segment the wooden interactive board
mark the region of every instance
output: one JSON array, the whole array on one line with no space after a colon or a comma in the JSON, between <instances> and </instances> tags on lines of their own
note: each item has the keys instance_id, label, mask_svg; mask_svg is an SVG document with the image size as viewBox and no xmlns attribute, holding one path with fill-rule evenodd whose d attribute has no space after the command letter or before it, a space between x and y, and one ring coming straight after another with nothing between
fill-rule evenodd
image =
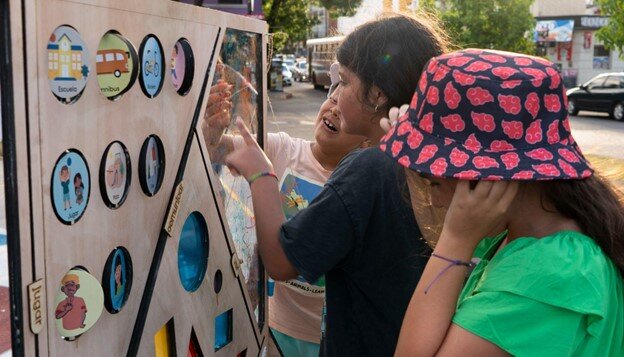
<instances>
[{"instance_id":1,"label":"wooden interactive board","mask_svg":"<svg viewBox=\"0 0 624 357\"><path fill-rule=\"evenodd\" d=\"M166 0L11 0L0 5L3 38L0 70L11 288L13 355L94 356L259 356L266 345L266 279L256 251L253 214L245 180L231 176L223 166L210 161L201 129L211 87L219 78L233 84L233 115L242 115L254 129L262 145L265 134L267 27L265 22Z\"/></svg>"}]
</instances>

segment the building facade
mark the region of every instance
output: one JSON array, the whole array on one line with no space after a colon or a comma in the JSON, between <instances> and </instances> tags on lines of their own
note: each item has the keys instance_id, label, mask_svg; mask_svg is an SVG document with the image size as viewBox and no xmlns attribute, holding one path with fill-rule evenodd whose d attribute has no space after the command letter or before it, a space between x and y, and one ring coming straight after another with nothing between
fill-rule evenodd
<instances>
[{"instance_id":1,"label":"building facade","mask_svg":"<svg viewBox=\"0 0 624 357\"><path fill-rule=\"evenodd\" d=\"M537 47L537 54L544 56L558 65L563 75L566 86L571 87L581 84L599 74L607 72L624 72L624 59L619 51L608 50L596 36L597 31L608 24L609 17L601 16L598 9L592 1L580 0L536 0L531 9L536 19L535 39Z\"/></svg>"}]
</instances>

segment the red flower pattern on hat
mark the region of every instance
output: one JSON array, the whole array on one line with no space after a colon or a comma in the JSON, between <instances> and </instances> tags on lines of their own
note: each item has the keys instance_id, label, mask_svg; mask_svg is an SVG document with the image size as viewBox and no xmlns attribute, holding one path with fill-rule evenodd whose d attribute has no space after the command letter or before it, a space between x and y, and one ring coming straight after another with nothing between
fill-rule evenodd
<instances>
[{"instance_id":1,"label":"red flower pattern on hat","mask_svg":"<svg viewBox=\"0 0 624 357\"><path fill-rule=\"evenodd\" d=\"M459 56L461 57L455 57L450 59L445 63L449 66L456 67L462 67L469 62L473 60L473 58L469 57Z\"/></svg>"},{"instance_id":2,"label":"red flower pattern on hat","mask_svg":"<svg viewBox=\"0 0 624 357\"><path fill-rule=\"evenodd\" d=\"M532 179L534 176L535 172L527 170L523 170L514 174L512 177L512 179L517 180L525 180Z\"/></svg>"},{"instance_id":3,"label":"red flower pattern on hat","mask_svg":"<svg viewBox=\"0 0 624 357\"><path fill-rule=\"evenodd\" d=\"M410 161L409 156L405 155L403 155L398 161L401 165L405 166L409 166L410 165Z\"/></svg>"},{"instance_id":4,"label":"red flower pattern on hat","mask_svg":"<svg viewBox=\"0 0 624 357\"><path fill-rule=\"evenodd\" d=\"M486 132L491 132L495 130L496 126L493 116L489 114L485 113L478 113L473 111L471 113L471 117L474 124L479 130Z\"/></svg>"},{"instance_id":5,"label":"red flower pattern on hat","mask_svg":"<svg viewBox=\"0 0 624 357\"><path fill-rule=\"evenodd\" d=\"M476 87L468 89L467 93L467 97L471 104L476 106L485 104L489 102L493 102L494 98L489 91L480 87Z\"/></svg>"},{"instance_id":6,"label":"red flower pattern on hat","mask_svg":"<svg viewBox=\"0 0 624 357\"><path fill-rule=\"evenodd\" d=\"M472 72L480 72L488 70L493 67L492 66L491 64L483 61L475 61L465 68L465 71Z\"/></svg>"},{"instance_id":7,"label":"red flower pattern on hat","mask_svg":"<svg viewBox=\"0 0 624 357\"><path fill-rule=\"evenodd\" d=\"M504 132L509 138L514 139L520 139L524 136L524 131L522 122L518 121L507 121L503 120L502 123L503 130Z\"/></svg>"},{"instance_id":8,"label":"red flower pattern on hat","mask_svg":"<svg viewBox=\"0 0 624 357\"><path fill-rule=\"evenodd\" d=\"M535 160L544 161L549 161L553 159L553 154L551 153L547 150L543 148L539 148L526 152L525 151L525 155Z\"/></svg>"},{"instance_id":9,"label":"red flower pattern on hat","mask_svg":"<svg viewBox=\"0 0 624 357\"><path fill-rule=\"evenodd\" d=\"M501 160L505 166L507 170L510 170L518 166L520 159L517 153L513 152L509 152L502 155L501 156Z\"/></svg>"},{"instance_id":10,"label":"red flower pattern on hat","mask_svg":"<svg viewBox=\"0 0 624 357\"><path fill-rule=\"evenodd\" d=\"M500 167L498 163L494 158L486 156L477 156L473 158L472 162L476 168L480 169L484 169L496 167Z\"/></svg>"},{"instance_id":11,"label":"red flower pattern on hat","mask_svg":"<svg viewBox=\"0 0 624 357\"><path fill-rule=\"evenodd\" d=\"M457 167L461 167L465 165L469 158L468 154L454 147L450 155L450 157L451 164L452 164Z\"/></svg>"},{"instance_id":12,"label":"red flower pattern on hat","mask_svg":"<svg viewBox=\"0 0 624 357\"><path fill-rule=\"evenodd\" d=\"M538 95L534 92L530 92L532 93L529 93L525 101L524 105L526 110L531 114L533 118L536 118L540 108L540 104Z\"/></svg>"},{"instance_id":13,"label":"red flower pattern on hat","mask_svg":"<svg viewBox=\"0 0 624 357\"><path fill-rule=\"evenodd\" d=\"M519 71L510 67L497 67L493 69L492 68L492 73L496 76L504 80L505 80L517 73Z\"/></svg>"},{"instance_id":14,"label":"red flower pattern on hat","mask_svg":"<svg viewBox=\"0 0 624 357\"><path fill-rule=\"evenodd\" d=\"M547 132L547 139L549 144L554 144L559 142L560 141L559 130L559 120L556 120L549 124L549 126Z\"/></svg>"},{"instance_id":15,"label":"red flower pattern on hat","mask_svg":"<svg viewBox=\"0 0 624 357\"><path fill-rule=\"evenodd\" d=\"M482 149L481 143L477 140L475 134L471 134L467 139L464 144L464 147L476 154L477 153Z\"/></svg>"},{"instance_id":16,"label":"red flower pattern on hat","mask_svg":"<svg viewBox=\"0 0 624 357\"><path fill-rule=\"evenodd\" d=\"M394 141L392 145L392 154L394 157L398 156L401 151L403 146L403 142L401 141Z\"/></svg>"},{"instance_id":17,"label":"red flower pattern on hat","mask_svg":"<svg viewBox=\"0 0 624 357\"><path fill-rule=\"evenodd\" d=\"M561 159L558 159L558 163L560 168L562 169L565 174L571 177L575 178L579 175L578 174L574 168L568 163L565 161Z\"/></svg>"},{"instance_id":18,"label":"red flower pattern on hat","mask_svg":"<svg viewBox=\"0 0 624 357\"><path fill-rule=\"evenodd\" d=\"M466 170L455 174L453 177L466 180L475 179L479 177L481 173L475 170Z\"/></svg>"},{"instance_id":19,"label":"red flower pattern on hat","mask_svg":"<svg viewBox=\"0 0 624 357\"><path fill-rule=\"evenodd\" d=\"M484 59L490 62L499 63L506 63L506 59L503 57L499 55L482 54L484 55L479 55L479 57Z\"/></svg>"},{"instance_id":20,"label":"red flower pattern on hat","mask_svg":"<svg viewBox=\"0 0 624 357\"><path fill-rule=\"evenodd\" d=\"M504 140L496 140L491 143L489 150L492 152L510 151L516 149L513 145L508 142Z\"/></svg>"},{"instance_id":21,"label":"red flower pattern on hat","mask_svg":"<svg viewBox=\"0 0 624 357\"><path fill-rule=\"evenodd\" d=\"M432 133L433 131L433 113L429 113L422 117L423 118L419 124L419 127L424 131L428 133Z\"/></svg>"},{"instance_id":22,"label":"red flower pattern on hat","mask_svg":"<svg viewBox=\"0 0 624 357\"><path fill-rule=\"evenodd\" d=\"M526 130L525 139L527 143L531 144L535 144L542 141L543 139L543 134L541 126L541 120L538 119L530 124L529 128Z\"/></svg>"},{"instance_id":23,"label":"red flower pattern on hat","mask_svg":"<svg viewBox=\"0 0 624 357\"><path fill-rule=\"evenodd\" d=\"M417 164L421 164L426 162L433 158L438 149L437 145L433 144L429 145L424 146L420 153L416 162Z\"/></svg>"},{"instance_id":24,"label":"red flower pattern on hat","mask_svg":"<svg viewBox=\"0 0 624 357\"><path fill-rule=\"evenodd\" d=\"M558 96L554 94L548 94L544 96L544 105L548 111L553 112L557 112L561 110L561 103Z\"/></svg>"},{"instance_id":25,"label":"red flower pattern on hat","mask_svg":"<svg viewBox=\"0 0 624 357\"><path fill-rule=\"evenodd\" d=\"M427 95L427 101L428 103L433 105L437 105L439 101L439 91L437 87L429 87L429 89Z\"/></svg>"},{"instance_id":26,"label":"red flower pattern on hat","mask_svg":"<svg viewBox=\"0 0 624 357\"><path fill-rule=\"evenodd\" d=\"M554 64L539 58L505 52L473 49L459 51L434 58L425 66L408 111L383 139L380 148L404 166L417 171L440 177L452 177L465 180L473 179L490 180L532 180L579 179L589 177L593 172L571 135L566 108L567 101L561 77Z\"/></svg>"},{"instance_id":27,"label":"red flower pattern on hat","mask_svg":"<svg viewBox=\"0 0 624 357\"><path fill-rule=\"evenodd\" d=\"M548 75L549 75L551 79L551 83L549 87L550 89L554 89L558 88L561 82L561 77L558 71L551 67L549 67L545 69Z\"/></svg>"},{"instance_id":28,"label":"red flower pattern on hat","mask_svg":"<svg viewBox=\"0 0 624 357\"><path fill-rule=\"evenodd\" d=\"M461 72L457 70L453 70L452 75L456 82L463 86L471 85L474 84L475 80L476 80L475 76Z\"/></svg>"},{"instance_id":29,"label":"red flower pattern on hat","mask_svg":"<svg viewBox=\"0 0 624 357\"><path fill-rule=\"evenodd\" d=\"M546 164L532 165L532 166L535 171L545 176L549 176L554 177L558 176L561 174L559 170L555 165L551 164L548 164L544 163Z\"/></svg>"},{"instance_id":30,"label":"red flower pattern on hat","mask_svg":"<svg viewBox=\"0 0 624 357\"><path fill-rule=\"evenodd\" d=\"M441 158L437 158L430 166L430 169L433 174L437 176L441 176L446 172L448 165L445 158L439 157Z\"/></svg>"},{"instance_id":31,"label":"red flower pattern on hat","mask_svg":"<svg viewBox=\"0 0 624 357\"><path fill-rule=\"evenodd\" d=\"M444 100L449 108L452 109L456 109L458 106L461 100L461 96L457 90L453 85L452 82L448 82L445 88L444 93Z\"/></svg>"},{"instance_id":32,"label":"red flower pattern on hat","mask_svg":"<svg viewBox=\"0 0 624 357\"><path fill-rule=\"evenodd\" d=\"M441 121L444 127L449 130L453 132L460 132L464 130L465 128L465 123L462 119L460 115L456 114L452 114L447 116L441 117Z\"/></svg>"},{"instance_id":33,"label":"red flower pattern on hat","mask_svg":"<svg viewBox=\"0 0 624 357\"><path fill-rule=\"evenodd\" d=\"M559 155L569 162L572 163L578 163L580 160L578 156L574 153L568 149L564 148L562 148L558 150Z\"/></svg>"},{"instance_id":34,"label":"red flower pattern on hat","mask_svg":"<svg viewBox=\"0 0 624 357\"><path fill-rule=\"evenodd\" d=\"M438 69L434 75L433 80L433 81L437 82L442 80L443 79L450 73L450 69L448 67L444 66Z\"/></svg>"},{"instance_id":35,"label":"red flower pattern on hat","mask_svg":"<svg viewBox=\"0 0 624 357\"><path fill-rule=\"evenodd\" d=\"M512 89L522 84L522 81L518 80L510 80L502 82L501 87L501 88L508 89Z\"/></svg>"},{"instance_id":36,"label":"red flower pattern on hat","mask_svg":"<svg viewBox=\"0 0 624 357\"><path fill-rule=\"evenodd\" d=\"M514 95L505 95L499 94L498 99L500 107L507 113L512 114L518 114L521 109L521 102L519 97Z\"/></svg>"},{"instance_id":37,"label":"red flower pattern on hat","mask_svg":"<svg viewBox=\"0 0 624 357\"><path fill-rule=\"evenodd\" d=\"M423 134L416 130L413 130L409 135L407 139L408 146L412 149L415 149L419 147L423 140Z\"/></svg>"},{"instance_id":38,"label":"red flower pattern on hat","mask_svg":"<svg viewBox=\"0 0 624 357\"><path fill-rule=\"evenodd\" d=\"M397 134L400 135L404 135L412 131L412 125L409 121L405 121L398 125Z\"/></svg>"},{"instance_id":39,"label":"red flower pattern on hat","mask_svg":"<svg viewBox=\"0 0 624 357\"><path fill-rule=\"evenodd\" d=\"M525 57L515 57L514 60L515 64L519 66L528 66L532 64L533 62L529 59Z\"/></svg>"}]
</instances>

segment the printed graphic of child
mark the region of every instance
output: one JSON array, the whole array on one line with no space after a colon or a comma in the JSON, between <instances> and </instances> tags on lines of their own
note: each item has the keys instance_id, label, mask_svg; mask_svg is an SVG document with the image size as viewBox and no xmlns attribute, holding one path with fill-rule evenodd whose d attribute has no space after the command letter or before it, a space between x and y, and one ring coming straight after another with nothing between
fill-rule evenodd
<instances>
[{"instance_id":1,"label":"printed graphic of child","mask_svg":"<svg viewBox=\"0 0 624 357\"><path fill-rule=\"evenodd\" d=\"M61 169L60 174L59 172L60 183L62 187L63 191L63 200L64 210L71 209L71 205L69 191L70 175L70 171L67 165L64 165Z\"/></svg>"},{"instance_id":2,"label":"printed graphic of child","mask_svg":"<svg viewBox=\"0 0 624 357\"><path fill-rule=\"evenodd\" d=\"M76 197L76 204L80 205L83 201L84 200L83 193L84 189L84 185L82 181L81 175L82 174L78 173L74 176L74 186Z\"/></svg>"},{"instance_id":3,"label":"printed graphic of child","mask_svg":"<svg viewBox=\"0 0 624 357\"><path fill-rule=\"evenodd\" d=\"M63 327L66 330L73 330L86 327L85 323L87 308L84 300L80 297L74 296L80 287L79 277L74 274L68 274L63 277L61 291L66 294L67 298L61 301L58 305L55 311L55 319L62 319Z\"/></svg>"}]
</instances>

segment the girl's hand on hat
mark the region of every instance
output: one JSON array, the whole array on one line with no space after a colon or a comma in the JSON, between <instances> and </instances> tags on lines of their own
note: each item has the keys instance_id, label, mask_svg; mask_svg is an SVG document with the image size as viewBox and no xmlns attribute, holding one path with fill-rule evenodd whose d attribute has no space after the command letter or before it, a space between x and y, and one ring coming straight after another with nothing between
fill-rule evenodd
<instances>
[{"instance_id":1,"label":"girl's hand on hat","mask_svg":"<svg viewBox=\"0 0 624 357\"><path fill-rule=\"evenodd\" d=\"M474 189L470 189L470 182L466 180L459 180L456 187L452 201L446 215L441 239L452 240L462 246L468 246L473 249L480 241L503 223L506 215L518 191L519 185L518 181L479 181Z\"/></svg>"},{"instance_id":2,"label":"girl's hand on hat","mask_svg":"<svg viewBox=\"0 0 624 357\"><path fill-rule=\"evenodd\" d=\"M225 158L225 163L233 174L237 176L240 175L246 179L255 174L262 172L273 172L273 168L272 164L249 131L241 118L237 116L236 124L244 141L243 147L236 149Z\"/></svg>"},{"instance_id":3,"label":"girl's hand on hat","mask_svg":"<svg viewBox=\"0 0 624 357\"><path fill-rule=\"evenodd\" d=\"M394 107L390 108L388 115L388 118L384 118L380 119L380 125L384 132L388 132L392 126L396 125L398 119L406 113L409 108L409 104L403 104L400 108Z\"/></svg>"}]
</instances>

